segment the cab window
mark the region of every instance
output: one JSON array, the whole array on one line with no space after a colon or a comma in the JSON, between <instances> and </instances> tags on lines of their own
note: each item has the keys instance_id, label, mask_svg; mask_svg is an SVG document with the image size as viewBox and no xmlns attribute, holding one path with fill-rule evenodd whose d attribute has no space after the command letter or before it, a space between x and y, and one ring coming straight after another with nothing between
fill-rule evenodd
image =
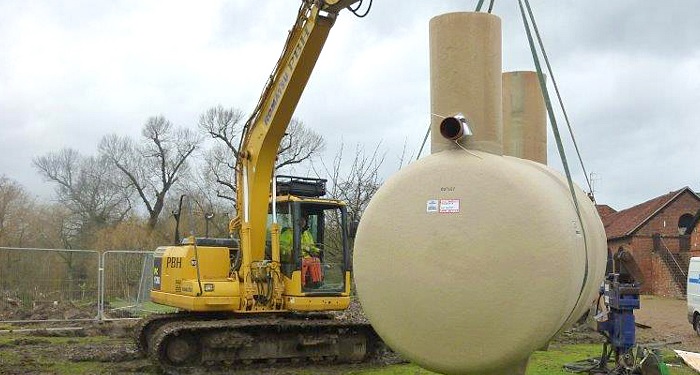
<instances>
[{"instance_id":1,"label":"cab window","mask_svg":"<svg viewBox=\"0 0 700 375\"><path fill-rule=\"evenodd\" d=\"M280 230L280 249L281 253L286 253L287 257L281 256L281 262L286 263L292 262L293 246L293 221L291 204L288 202L277 203L277 220ZM271 229L273 221L272 213L270 208L267 217L266 248L266 258L271 260Z\"/></svg>"}]
</instances>

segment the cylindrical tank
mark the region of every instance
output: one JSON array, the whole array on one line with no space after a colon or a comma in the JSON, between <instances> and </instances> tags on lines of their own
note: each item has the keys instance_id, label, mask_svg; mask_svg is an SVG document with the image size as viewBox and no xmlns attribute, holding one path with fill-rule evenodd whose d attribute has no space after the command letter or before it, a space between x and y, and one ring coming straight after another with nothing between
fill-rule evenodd
<instances>
[{"instance_id":1,"label":"cylindrical tank","mask_svg":"<svg viewBox=\"0 0 700 375\"><path fill-rule=\"evenodd\" d=\"M547 165L547 154L546 109L537 73L529 71L504 72L502 85L503 95L503 154L540 162Z\"/></svg>"},{"instance_id":2,"label":"cylindrical tank","mask_svg":"<svg viewBox=\"0 0 700 375\"><path fill-rule=\"evenodd\" d=\"M546 344L561 328L574 321L588 308L601 283L605 264L606 239L604 229L592 203L581 190L577 190L586 241L567 185L558 175L539 163L477 151L449 150L428 156L412 164L387 180L372 200L363 215L355 244L354 268L358 294L366 314L379 335L395 350L425 368L446 374L524 374L524 365L532 352Z\"/></svg>"},{"instance_id":3,"label":"cylindrical tank","mask_svg":"<svg viewBox=\"0 0 700 375\"><path fill-rule=\"evenodd\" d=\"M578 319L591 303L603 278L606 259L606 239L604 229L593 204L580 189L575 188L575 200L565 179L544 165L533 161L502 155L502 86L500 60L500 21L494 16L482 13L455 13L436 17L431 22L431 110L437 116L464 114L473 136L457 141L462 118L442 120L433 118L432 154L406 167L386 181L373 198L364 213L358 229L354 252L355 279L361 303L374 328L390 346L409 359L428 369L446 374L491 375L523 375L531 352L541 347L564 327Z\"/></svg>"},{"instance_id":4,"label":"cylindrical tank","mask_svg":"<svg viewBox=\"0 0 700 375\"><path fill-rule=\"evenodd\" d=\"M454 143L441 137L437 126L440 122L441 118L461 113L465 116L474 135L467 140L466 147L498 154L502 153L502 136L501 123L502 119L501 54L501 25L499 17L486 13L459 12L440 15L430 20L430 60L432 128L431 135L432 153L447 149L459 148ZM465 69L475 69L479 74L465 74Z\"/></svg>"}]
</instances>

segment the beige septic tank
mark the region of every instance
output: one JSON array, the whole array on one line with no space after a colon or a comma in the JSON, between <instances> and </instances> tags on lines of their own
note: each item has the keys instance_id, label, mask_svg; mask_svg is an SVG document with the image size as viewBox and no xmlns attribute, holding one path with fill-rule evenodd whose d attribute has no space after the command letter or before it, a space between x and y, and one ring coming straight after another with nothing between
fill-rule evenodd
<instances>
[{"instance_id":1,"label":"beige septic tank","mask_svg":"<svg viewBox=\"0 0 700 375\"><path fill-rule=\"evenodd\" d=\"M453 13L431 19L431 110L438 115L463 114L433 121L433 154L410 165L388 179L372 199L361 220L354 248L354 268L358 294L367 317L385 342L405 357L425 368L446 374L495 375L524 374L530 354L545 344L558 332L583 314L595 298L605 270L606 240L604 229L593 204L584 192L575 187L579 216L566 180L542 163L501 155L502 129L501 118L500 23L497 17L482 13ZM484 39L499 44L497 55ZM449 80L439 78L446 74L451 75ZM484 60L482 51L491 57Z\"/></svg>"},{"instance_id":2,"label":"beige septic tank","mask_svg":"<svg viewBox=\"0 0 700 375\"><path fill-rule=\"evenodd\" d=\"M517 71L504 73L503 78L503 150L504 154L547 164L547 156L546 109L537 73L532 71Z\"/></svg>"}]
</instances>

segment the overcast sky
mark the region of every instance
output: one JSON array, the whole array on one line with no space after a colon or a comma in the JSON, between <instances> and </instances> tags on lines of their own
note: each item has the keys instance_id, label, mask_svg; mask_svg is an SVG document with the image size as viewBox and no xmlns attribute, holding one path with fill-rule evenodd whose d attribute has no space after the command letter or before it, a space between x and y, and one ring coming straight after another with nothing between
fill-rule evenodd
<instances>
[{"instance_id":1,"label":"overcast sky","mask_svg":"<svg viewBox=\"0 0 700 375\"><path fill-rule=\"evenodd\" d=\"M147 117L162 114L177 125L195 128L199 113L214 105L234 106L248 113L252 109L279 54L300 1L82 1L0 0L0 173L14 179L41 197L50 198L51 187L43 182L31 165L32 158L68 146L87 154L94 153L100 138L110 132L137 137ZM697 146L700 142L700 0L675 0L671 2L620 0L531 0L588 170L597 176L595 186L598 201L621 209L685 186L700 190ZM342 141L349 147L359 143L371 149L380 139L387 148L386 174L395 169L405 141L411 154L417 152L429 119L428 19L445 12L473 10L477 0L376 0L368 17L360 19L345 11L340 15L295 115L326 138L330 155ZM515 0L497 0L494 13L503 18L503 70L532 70L533 66ZM556 161L555 145L550 141L550 161ZM582 174L577 172L577 183L585 185Z\"/></svg>"}]
</instances>

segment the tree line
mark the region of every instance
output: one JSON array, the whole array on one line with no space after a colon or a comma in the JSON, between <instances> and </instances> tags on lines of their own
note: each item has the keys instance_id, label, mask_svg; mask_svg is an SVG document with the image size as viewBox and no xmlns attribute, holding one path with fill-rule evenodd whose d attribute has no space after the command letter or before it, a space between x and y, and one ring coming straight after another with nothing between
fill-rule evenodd
<instances>
[{"instance_id":1,"label":"tree line","mask_svg":"<svg viewBox=\"0 0 700 375\"><path fill-rule=\"evenodd\" d=\"M177 212L179 196L189 196L191 214L202 218L210 235L227 236L228 220L235 214L236 186L236 157L245 120L243 112L237 109L218 106L207 109L199 116L196 130L177 126L163 116L150 117L144 122L139 136L108 134L101 137L95 155L85 155L71 148L50 151L33 159L33 168L55 188L52 202L37 200L26 188L7 176L0 175L0 246L99 250L122 249L150 250L172 242L174 226L173 214ZM359 145L348 154L342 144L332 161L326 162L320 156L325 147L324 137L294 118L290 124L279 148L276 166L280 173L291 173L294 167L302 167L329 181L329 197L347 201L352 221L358 221L371 197L381 184L380 168L384 162L386 153L378 143L374 149L367 150Z\"/></svg>"}]
</instances>

